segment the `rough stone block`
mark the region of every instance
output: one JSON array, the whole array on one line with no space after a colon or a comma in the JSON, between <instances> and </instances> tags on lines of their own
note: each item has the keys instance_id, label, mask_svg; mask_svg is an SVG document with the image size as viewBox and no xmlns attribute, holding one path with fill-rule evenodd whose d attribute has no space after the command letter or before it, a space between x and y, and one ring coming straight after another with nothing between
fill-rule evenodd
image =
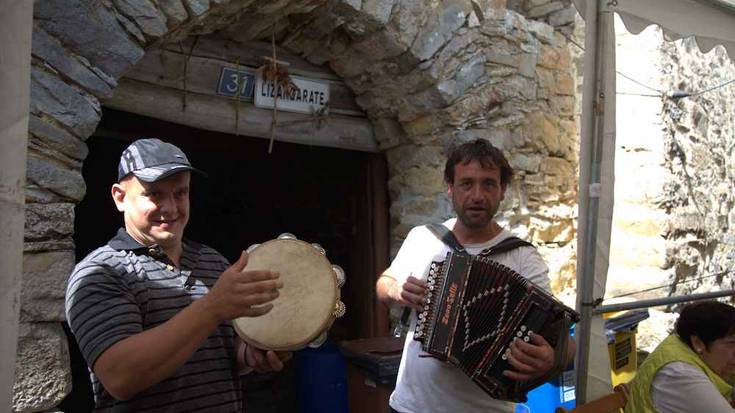
<instances>
[{"instance_id":1,"label":"rough stone block","mask_svg":"<svg viewBox=\"0 0 735 413\"><path fill-rule=\"evenodd\" d=\"M399 35L399 42L408 48L414 43L420 27L424 18L423 14L427 12L427 9L422 1L402 1L399 7L395 8L393 22L389 27Z\"/></svg>"},{"instance_id":2,"label":"rough stone block","mask_svg":"<svg viewBox=\"0 0 735 413\"><path fill-rule=\"evenodd\" d=\"M551 221L540 217L531 217L531 222L529 226L529 231L532 235L534 242L543 244L548 243L563 243L568 242L574 239L575 231L571 220L562 221L556 220Z\"/></svg>"},{"instance_id":3,"label":"rough stone block","mask_svg":"<svg viewBox=\"0 0 735 413\"><path fill-rule=\"evenodd\" d=\"M101 118L99 100L68 84L58 77L45 72L34 66L31 75L31 101L30 108L32 113L37 115L44 114L53 118L73 131L79 137L85 139L92 134Z\"/></svg>"},{"instance_id":4,"label":"rough stone block","mask_svg":"<svg viewBox=\"0 0 735 413\"><path fill-rule=\"evenodd\" d=\"M533 53L523 53L518 56L518 73L523 76L529 78L533 78L536 72L536 67L538 63L538 55Z\"/></svg>"},{"instance_id":5,"label":"rough stone block","mask_svg":"<svg viewBox=\"0 0 735 413\"><path fill-rule=\"evenodd\" d=\"M426 71L432 79L438 80L455 72L457 68L465 64L470 60L477 59L482 53L480 44L485 40L475 31L468 31L460 35L458 31L452 39L440 50L432 60L425 61L425 64L430 64L430 70ZM506 50L503 45L494 50L502 49ZM512 50L506 53L512 55Z\"/></svg>"},{"instance_id":6,"label":"rough stone block","mask_svg":"<svg viewBox=\"0 0 735 413\"><path fill-rule=\"evenodd\" d=\"M543 156L542 155L522 154L516 154L509 160L511 165L515 170L524 171L535 173L538 173Z\"/></svg>"},{"instance_id":7,"label":"rough stone block","mask_svg":"<svg viewBox=\"0 0 735 413\"><path fill-rule=\"evenodd\" d=\"M560 152L559 129L543 112L535 112L529 115L529 136L531 139L534 146L542 147L546 149L548 153L556 155Z\"/></svg>"},{"instance_id":8,"label":"rough stone block","mask_svg":"<svg viewBox=\"0 0 735 413\"><path fill-rule=\"evenodd\" d=\"M63 239L57 239L41 241L25 241L23 252L26 253L31 253L46 252L66 250L72 250L76 247L73 238L65 238Z\"/></svg>"},{"instance_id":9,"label":"rough stone block","mask_svg":"<svg viewBox=\"0 0 735 413\"><path fill-rule=\"evenodd\" d=\"M489 51L485 54L488 62L516 68L519 66L519 57L505 52Z\"/></svg>"},{"instance_id":10,"label":"rough stone block","mask_svg":"<svg viewBox=\"0 0 735 413\"><path fill-rule=\"evenodd\" d=\"M117 85L116 81L103 73L99 69L95 71L89 67L85 59L80 59L73 55L65 49L58 40L50 36L43 30L34 26L32 52L34 56L42 60L47 64L98 97L106 98L112 96L112 89Z\"/></svg>"},{"instance_id":11,"label":"rough stone block","mask_svg":"<svg viewBox=\"0 0 735 413\"><path fill-rule=\"evenodd\" d=\"M68 156L74 159L81 160L85 159L88 153L88 146L78 138L72 135L63 129L43 120L35 115L31 115L29 119L29 130L30 134L41 140L43 144Z\"/></svg>"},{"instance_id":12,"label":"rough stone block","mask_svg":"<svg viewBox=\"0 0 735 413\"><path fill-rule=\"evenodd\" d=\"M356 76L364 72L367 68L366 62L361 59L358 51L354 49L349 49L347 51L330 61L330 65L334 71L344 78L348 78Z\"/></svg>"},{"instance_id":13,"label":"rough stone block","mask_svg":"<svg viewBox=\"0 0 735 413\"><path fill-rule=\"evenodd\" d=\"M189 16L188 13L181 0L158 0L157 2L163 13L167 19L166 25L170 28L175 27L187 20Z\"/></svg>"},{"instance_id":14,"label":"rough stone block","mask_svg":"<svg viewBox=\"0 0 735 413\"><path fill-rule=\"evenodd\" d=\"M411 48L412 53L421 60L427 60L433 56L438 50L452 38L452 33L464 25L465 21L471 9L468 3L458 2L448 2L447 6L443 8L437 8L435 12L420 30Z\"/></svg>"},{"instance_id":15,"label":"rough stone block","mask_svg":"<svg viewBox=\"0 0 735 413\"><path fill-rule=\"evenodd\" d=\"M565 4L560 1L553 1L546 4L543 4L529 9L527 14L529 18L536 19L548 15L553 12L563 9Z\"/></svg>"},{"instance_id":16,"label":"rough stone block","mask_svg":"<svg viewBox=\"0 0 735 413\"><path fill-rule=\"evenodd\" d=\"M188 11L191 16L197 17L202 15L210 9L210 0L184 0L184 5Z\"/></svg>"},{"instance_id":17,"label":"rough stone block","mask_svg":"<svg viewBox=\"0 0 735 413\"><path fill-rule=\"evenodd\" d=\"M431 133L438 126L438 122L436 116L432 114L428 114L413 119L405 122L401 122L402 126L408 136L416 136L427 135Z\"/></svg>"},{"instance_id":18,"label":"rough stone block","mask_svg":"<svg viewBox=\"0 0 735 413\"><path fill-rule=\"evenodd\" d=\"M114 13L117 20L128 33L136 39L139 44L144 45L148 42L143 32L135 22L131 19L118 10L114 8Z\"/></svg>"},{"instance_id":19,"label":"rough stone block","mask_svg":"<svg viewBox=\"0 0 735 413\"><path fill-rule=\"evenodd\" d=\"M529 32L533 34L537 39L544 43L549 44L554 43L555 39L555 33L553 27L548 24L547 23L533 20L528 22L528 28Z\"/></svg>"},{"instance_id":20,"label":"rough stone block","mask_svg":"<svg viewBox=\"0 0 735 413\"><path fill-rule=\"evenodd\" d=\"M158 38L167 33L168 29L166 22L166 18L162 12L149 0L113 0L114 4L119 12L126 16L134 22L147 37L154 38Z\"/></svg>"},{"instance_id":21,"label":"rough stone block","mask_svg":"<svg viewBox=\"0 0 735 413\"><path fill-rule=\"evenodd\" d=\"M564 48L558 48L546 45L542 45L540 52L538 66L548 69L553 69L563 71L568 71L571 67L571 57L568 49Z\"/></svg>"},{"instance_id":22,"label":"rough stone block","mask_svg":"<svg viewBox=\"0 0 735 413\"><path fill-rule=\"evenodd\" d=\"M380 118L373 121L373 124L375 137L378 142L380 148L384 150L385 149L396 146L405 138L405 133L399 122L392 118Z\"/></svg>"},{"instance_id":23,"label":"rough stone block","mask_svg":"<svg viewBox=\"0 0 735 413\"><path fill-rule=\"evenodd\" d=\"M452 97L440 89L440 85L435 85L407 98L402 106L398 108L400 121L412 121L428 113L445 107L449 104Z\"/></svg>"},{"instance_id":24,"label":"rough stone block","mask_svg":"<svg viewBox=\"0 0 735 413\"><path fill-rule=\"evenodd\" d=\"M402 47L401 43L397 41L393 32L388 30L380 30L368 36L363 40L353 43L352 48L363 55L362 64L369 65L365 60L378 61L399 56L406 51L406 47Z\"/></svg>"},{"instance_id":25,"label":"rough stone block","mask_svg":"<svg viewBox=\"0 0 735 413\"><path fill-rule=\"evenodd\" d=\"M562 95L572 96L575 95L575 82L573 77L569 73L565 72L558 72L555 77L556 79L554 90L555 93Z\"/></svg>"},{"instance_id":26,"label":"rough stone block","mask_svg":"<svg viewBox=\"0 0 735 413\"><path fill-rule=\"evenodd\" d=\"M551 25L555 27L568 25L574 23L577 12L576 8L572 5L570 5L565 8L554 12L550 14L548 20Z\"/></svg>"},{"instance_id":27,"label":"rough stone block","mask_svg":"<svg viewBox=\"0 0 735 413\"><path fill-rule=\"evenodd\" d=\"M384 26L390 19L391 13L395 0L362 0L362 11L375 19Z\"/></svg>"},{"instance_id":28,"label":"rough stone block","mask_svg":"<svg viewBox=\"0 0 735 413\"><path fill-rule=\"evenodd\" d=\"M478 16L484 20L484 16L489 13L500 11L505 11L507 8L507 0L470 0L473 7L473 11L477 12Z\"/></svg>"},{"instance_id":29,"label":"rough stone block","mask_svg":"<svg viewBox=\"0 0 735 413\"><path fill-rule=\"evenodd\" d=\"M86 191L86 185L80 171L71 169L45 158L39 157L34 154L29 152L27 166L27 177L30 184L34 184L42 188L47 189L69 200L80 202Z\"/></svg>"},{"instance_id":30,"label":"rough stone block","mask_svg":"<svg viewBox=\"0 0 735 413\"><path fill-rule=\"evenodd\" d=\"M555 96L550 99L550 105L553 111L558 114L564 116L573 116L575 107L575 100L574 96Z\"/></svg>"},{"instance_id":31,"label":"rough stone block","mask_svg":"<svg viewBox=\"0 0 735 413\"><path fill-rule=\"evenodd\" d=\"M34 4L34 22L52 35L77 54L84 57L95 66L99 67L106 73L114 78L118 78L128 68L135 63L143 56L144 52L140 46L132 40L118 22L114 12L107 7L104 2L96 0L70 0L66 1L39 1Z\"/></svg>"},{"instance_id":32,"label":"rough stone block","mask_svg":"<svg viewBox=\"0 0 735 413\"><path fill-rule=\"evenodd\" d=\"M484 62L485 64L485 56L479 54L463 64L455 73L452 79L445 80L437 85L438 91L444 95L444 99L448 102L453 101L464 94L466 90L472 86L484 75L485 71Z\"/></svg>"},{"instance_id":33,"label":"rough stone block","mask_svg":"<svg viewBox=\"0 0 735 413\"><path fill-rule=\"evenodd\" d=\"M398 172L412 168L426 167L437 168L443 167L445 161L442 147L438 146L426 146L404 145L387 151L388 160L394 174Z\"/></svg>"},{"instance_id":34,"label":"rough stone block","mask_svg":"<svg viewBox=\"0 0 735 413\"><path fill-rule=\"evenodd\" d=\"M520 76L509 76L506 80L499 88L501 94L508 99L518 98L519 97L528 101L535 101L537 98L537 94L538 84L531 79Z\"/></svg>"},{"instance_id":35,"label":"rough stone block","mask_svg":"<svg viewBox=\"0 0 735 413\"><path fill-rule=\"evenodd\" d=\"M54 203L48 204L30 203L26 205L24 240L28 241L65 238L72 235L74 228L74 210L75 204L71 203Z\"/></svg>"},{"instance_id":36,"label":"rough stone block","mask_svg":"<svg viewBox=\"0 0 735 413\"><path fill-rule=\"evenodd\" d=\"M574 176L575 170L570 162L566 160L560 158L552 157L547 157L542 163L542 173L548 176L552 176L561 177L567 179Z\"/></svg>"},{"instance_id":37,"label":"rough stone block","mask_svg":"<svg viewBox=\"0 0 735 413\"><path fill-rule=\"evenodd\" d=\"M21 291L21 311L20 320L24 322L53 321L65 321L64 300L67 279L75 266L75 257L73 249L65 251L59 251L36 253L25 253L23 257L23 275Z\"/></svg>"},{"instance_id":38,"label":"rough stone block","mask_svg":"<svg viewBox=\"0 0 735 413\"><path fill-rule=\"evenodd\" d=\"M15 382L13 386L13 412L36 412L54 408L70 393L72 385L69 350L66 336L60 323L44 323L42 324L20 324L20 330L15 368Z\"/></svg>"}]
</instances>

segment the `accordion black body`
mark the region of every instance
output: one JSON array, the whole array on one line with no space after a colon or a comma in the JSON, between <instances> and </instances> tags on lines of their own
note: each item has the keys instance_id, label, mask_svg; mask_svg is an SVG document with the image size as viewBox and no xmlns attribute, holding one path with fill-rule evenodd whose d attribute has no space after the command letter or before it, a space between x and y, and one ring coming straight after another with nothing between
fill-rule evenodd
<instances>
[{"instance_id":1,"label":"accordion black body","mask_svg":"<svg viewBox=\"0 0 735 413\"><path fill-rule=\"evenodd\" d=\"M569 330L572 323L578 321L579 315L546 292L511 269L485 257L449 252L445 261L432 263L427 282L429 290L424 311L419 313L414 339L422 342L422 348L428 355L457 366L488 394L496 399L512 401L525 401L527 392L563 370ZM517 382L502 375L503 371L511 368L507 356L512 339L517 338L528 341L530 332L542 335L556 350L556 362L550 373L538 379L527 382Z\"/></svg>"}]
</instances>

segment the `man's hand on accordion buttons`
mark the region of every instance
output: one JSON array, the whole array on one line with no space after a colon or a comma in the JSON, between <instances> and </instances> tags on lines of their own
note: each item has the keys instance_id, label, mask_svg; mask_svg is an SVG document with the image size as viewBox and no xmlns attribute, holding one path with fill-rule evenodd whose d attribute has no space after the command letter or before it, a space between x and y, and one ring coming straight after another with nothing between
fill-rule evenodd
<instances>
[{"instance_id":1,"label":"man's hand on accordion buttons","mask_svg":"<svg viewBox=\"0 0 735 413\"><path fill-rule=\"evenodd\" d=\"M394 295L394 299L399 305L412 307L418 311L423 311L424 302L427 292L427 286L426 281L410 276L401 284L397 282L394 286L399 287Z\"/></svg>"},{"instance_id":2,"label":"man's hand on accordion buttons","mask_svg":"<svg viewBox=\"0 0 735 413\"><path fill-rule=\"evenodd\" d=\"M505 376L517 381L526 381L543 375L553 367L554 363L554 350L551 346L541 335L531 333L529 342L525 342L521 339L515 339L510 346L510 354L508 359L513 369L504 371Z\"/></svg>"}]
</instances>

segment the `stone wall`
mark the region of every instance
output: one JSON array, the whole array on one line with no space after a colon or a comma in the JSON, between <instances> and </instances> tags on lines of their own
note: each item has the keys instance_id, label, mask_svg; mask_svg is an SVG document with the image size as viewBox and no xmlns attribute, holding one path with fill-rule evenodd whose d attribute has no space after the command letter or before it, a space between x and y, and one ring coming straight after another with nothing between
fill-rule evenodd
<instances>
[{"instance_id":1,"label":"stone wall","mask_svg":"<svg viewBox=\"0 0 735 413\"><path fill-rule=\"evenodd\" d=\"M663 122L661 116L662 98L657 91L663 89L660 46L664 43L661 30L653 25L639 34L630 34L620 20L616 17L616 68L622 74L617 76L617 124L615 186L615 199L609 268L606 296L610 297L667 284L671 274L665 267L666 251L664 235L667 217L660 204L665 197L663 191L664 183L671 178L663 164L666 155ZM635 295L638 299L663 296L662 290L654 290L647 294Z\"/></svg>"},{"instance_id":2,"label":"stone wall","mask_svg":"<svg viewBox=\"0 0 735 413\"><path fill-rule=\"evenodd\" d=\"M617 120L615 202L606 298L642 291L615 301L663 297L732 288L733 249L732 230L733 142L735 138L733 119L733 85L695 97L671 99L667 96L675 90L700 91L735 78L735 67L720 47L705 55L689 40L665 42L660 28L653 26L636 35L628 33L620 20L616 18ZM638 350L652 351L670 332L677 317L676 308L649 308L650 318L638 326ZM694 279L709 274L717 275L700 281ZM682 282L673 288L667 285Z\"/></svg>"},{"instance_id":3,"label":"stone wall","mask_svg":"<svg viewBox=\"0 0 735 413\"><path fill-rule=\"evenodd\" d=\"M672 289L671 294L684 294L722 289L735 288L735 238L733 234L735 230L735 120L735 83L706 92L706 90L735 79L735 65L722 47L716 47L708 53L701 53L692 39L663 45L661 49L666 90L689 92L691 96L666 100L663 107L666 153L665 165L672 177L663 190L667 197L661 205L671 218L665 233L667 244L666 265L673 269L673 282L689 281Z\"/></svg>"},{"instance_id":4,"label":"stone wall","mask_svg":"<svg viewBox=\"0 0 735 413\"><path fill-rule=\"evenodd\" d=\"M533 20L506 8L503 0L451 0L426 2L421 0L346 0L257 2L252 0L68 0L35 2L24 268L21 304L21 331L14 400L14 411L41 411L53 408L69 391L68 349L62 328L65 282L74 264L74 206L86 193L80 169L88 151L84 140L92 134L101 116L100 106L113 94L119 78L150 49L191 36L215 33L244 42L254 39L269 39L274 32L279 44L318 65L329 65L349 86L374 125L375 137L388 159L392 245L394 251L411 226L448 217L452 213L442 180L443 154L448 144L480 137L492 141L508 155L519 176L507 193L500 221L537 244L549 260L554 280L573 263L577 157L576 153L575 84L567 41L548 24L559 9L550 6L547 14L523 13L541 20Z\"/></svg>"}]
</instances>

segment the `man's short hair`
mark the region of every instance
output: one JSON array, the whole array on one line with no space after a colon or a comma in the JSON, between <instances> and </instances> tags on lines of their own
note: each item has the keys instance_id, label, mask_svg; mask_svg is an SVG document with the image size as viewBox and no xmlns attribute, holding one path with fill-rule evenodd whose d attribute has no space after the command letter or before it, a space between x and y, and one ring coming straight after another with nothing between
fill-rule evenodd
<instances>
[{"instance_id":1,"label":"man's short hair","mask_svg":"<svg viewBox=\"0 0 735 413\"><path fill-rule=\"evenodd\" d=\"M483 168L498 168L500 171L501 185L504 189L512 179L514 174L513 170L509 163L501 151L486 140L478 139L450 148L446 163L444 173L444 179L447 184L454 183L455 167L459 163L466 164L472 161L477 161L481 164Z\"/></svg>"}]
</instances>

